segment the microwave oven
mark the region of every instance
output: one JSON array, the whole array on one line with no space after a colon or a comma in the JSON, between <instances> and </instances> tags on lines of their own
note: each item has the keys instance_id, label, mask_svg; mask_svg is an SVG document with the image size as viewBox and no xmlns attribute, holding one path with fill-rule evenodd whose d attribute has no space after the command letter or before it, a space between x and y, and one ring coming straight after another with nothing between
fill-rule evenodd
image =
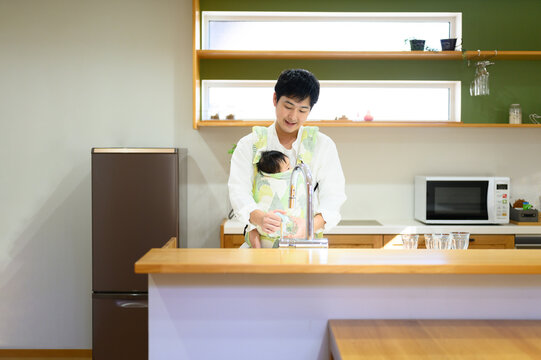
<instances>
[{"instance_id":1,"label":"microwave oven","mask_svg":"<svg viewBox=\"0 0 541 360\"><path fill-rule=\"evenodd\" d=\"M506 177L460 177L438 176L416 176L414 188L414 207L415 219L427 224L504 224L509 223L509 211L510 179Z\"/></svg>"}]
</instances>

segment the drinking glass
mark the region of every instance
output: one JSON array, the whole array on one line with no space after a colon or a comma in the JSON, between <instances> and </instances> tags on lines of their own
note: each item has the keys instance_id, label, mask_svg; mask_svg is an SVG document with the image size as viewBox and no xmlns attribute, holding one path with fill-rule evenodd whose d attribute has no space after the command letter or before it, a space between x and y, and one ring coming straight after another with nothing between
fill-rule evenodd
<instances>
[{"instance_id":1,"label":"drinking glass","mask_svg":"<svg viewBox=\"0 0 541 360\"><path fill-rule=\"evenodd\" d=\"M434 243L433 234L424 234L425 243L426 249L434 249Z\"/></svg>"},{"instance_id":2,"label":"drinking glass","mask_svg":"<svg viewBox=\"0 0 541 360\"><path fill-rule=\"evenodd\" d=\"M404 250L405 249L417 249L418 243L418 235L416 234L402 234L401 236Z\"/></svg>"},{"instance_id":3,"label":"drinking glass","mask_svg":"<svg viewBox=\"0 0 541 360\"><path fill-rule=\"evenodd\" d=\"M469 232L453 232L451 233L452 239L451 243L452 245L451 249L466 249L468 248L469 240L469 236L470 236Z\"/></svg>"},{"instance_id":4,"label":"drinking glass","mask_svg":"<svg viewBox=\"0 0 541 360\"><path fill-rule=\"evenodd\" d=\"M450 239L450 233L432 233L432 238L434 242L434 249L438 249L443 250L450 249L451 242Z\"/></svg>"},{"instance_id":5,"label":"drinking glass","mask_svg":"<svg viewBox=\"0 0 541 360\"><path fill-rule=\"evenodd\" d=\"M475 66L476 66L474 79L470 85L470 95L475 96L490 95L489 80L489 73L487 70L487 66L495 64L493 62L487 61L478 61Z\"/></svg>"}]
</instances>

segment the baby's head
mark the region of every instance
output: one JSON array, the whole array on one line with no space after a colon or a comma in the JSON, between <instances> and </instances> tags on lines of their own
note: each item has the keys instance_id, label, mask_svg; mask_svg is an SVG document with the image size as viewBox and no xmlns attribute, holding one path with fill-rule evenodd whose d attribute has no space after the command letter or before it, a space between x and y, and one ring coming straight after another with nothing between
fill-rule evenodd
<instances>
[{"instance_id":1,"label":"baby's head","mask_svg":"<svg viewBox=\"0 0 541 360\"><path fill-rule=\"evenodd\" d=\"M284 153L277 151L264 151L261 153L261 157L257 164L257 169L260 173L263 172L270 174L278 173L286 171L290 169L290 164L289 159Z\"/></svg>"}]
</instances>

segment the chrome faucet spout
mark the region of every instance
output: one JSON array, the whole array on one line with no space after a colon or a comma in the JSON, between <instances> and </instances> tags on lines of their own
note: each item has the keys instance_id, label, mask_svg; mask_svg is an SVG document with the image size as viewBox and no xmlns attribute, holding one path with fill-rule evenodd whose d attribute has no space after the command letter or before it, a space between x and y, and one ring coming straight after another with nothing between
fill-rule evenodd
<instances>
[{"instance_id":1,"label":"chrome faucet spout","mask_svg":"<svg viewBox=\"0 0 541 360\"><path fill-rule=\"evenodd\" d=\"M306 240L314 240L314 225L313 202L313 182L312 175L307 165L301 162L301 163L295 166L291 174L290 194L289 201L289 208L291 209L295 206L296 196L296 188L299 171L303 174L306 186L306 196L307 200L306 213Z\"/></svg>"}]
</instances>

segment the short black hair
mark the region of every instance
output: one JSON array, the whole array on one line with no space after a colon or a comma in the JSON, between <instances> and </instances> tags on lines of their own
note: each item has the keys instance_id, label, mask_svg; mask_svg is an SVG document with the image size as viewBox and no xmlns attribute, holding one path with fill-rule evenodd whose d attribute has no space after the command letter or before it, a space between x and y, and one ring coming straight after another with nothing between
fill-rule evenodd
<instances>
[{"instance_id":1,"label":"short black hair","mask_svg":"<svg viewBox=\"0 0 541 360\"><path fill-rule=\"evenodd\" d=\"M316 77L309 71L302 69L287 69L281 73L274 88L278 102L281 96L286 96L299 101L302 101L308 97L310 98L310 108L311 110L319 98L320 84Z\"/></svg>"},{"instance_id":2,"label":"short black hair","mask_svg":"<svg viewBox=\"0 0 541 360\"><path fill-rule=\"evenodd\" d=\"M281 163L285 163L287 158L285 154L279 151L270 150L272 151L264 151L261 153L261 157L257 164L257 169L260 173L263 172L270 174L279 173L280 171L280 167Z\"/></svg>"}]
</instances>

